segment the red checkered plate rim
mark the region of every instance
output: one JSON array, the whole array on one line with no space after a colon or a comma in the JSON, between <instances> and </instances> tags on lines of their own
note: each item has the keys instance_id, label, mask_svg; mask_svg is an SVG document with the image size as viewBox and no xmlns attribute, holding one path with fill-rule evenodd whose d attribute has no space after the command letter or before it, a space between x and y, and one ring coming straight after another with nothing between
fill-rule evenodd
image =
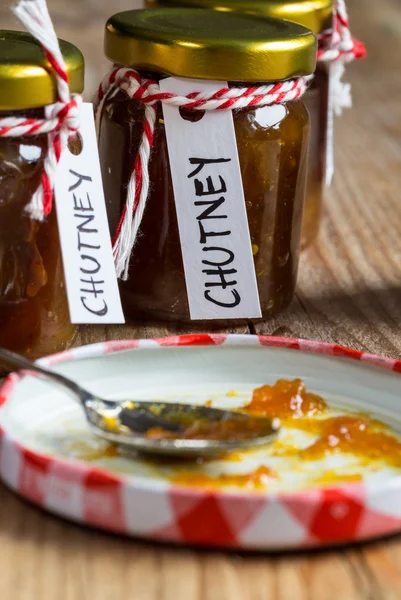
<instances>
[{"instance_id":1,"label":"red checkered plate rim","mask_svg":"<svg viewBox=\"0 0 401 600\"><path fill-rule=\"evenodd\" d=\"M238 491L214 490L163 483L159 485L92 466L87 463L35 451L25 446L1 420L2 411L13 402L13 394L24 377L11 374L0 390L0 474L2 481L17 493L51 512L81 523L132 536L179 543L249 549L305 548L361 540L401 531L401 477L388 478L382 485L368 485L364 482L343 484L300 491L272 494ZM263 347L272 352L283 350L280 359L295 350L321 356L349 365L355 360L365 364L361 372L364 377L380 377L380 385L385 384L384 370L391 371L389 383L393 389L401 383L396 373L401 373L401 362L325 343L294 339L243 335L201 334L146 340L111 341L73 349L41 360L41 364L48 366L84 359L92 359L122 351L169 347L208 346L247 348Z\"/></svg>"}]
</instances>

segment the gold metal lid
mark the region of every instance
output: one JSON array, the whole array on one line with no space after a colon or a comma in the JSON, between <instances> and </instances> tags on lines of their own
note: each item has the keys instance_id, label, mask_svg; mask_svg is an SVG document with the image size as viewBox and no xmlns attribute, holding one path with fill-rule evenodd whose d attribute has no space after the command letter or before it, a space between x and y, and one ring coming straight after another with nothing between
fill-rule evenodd
<instances>
[{"instance_id":1,"label":"gold metal lid","mask_svg":"<svg viewBox=\"0 0 401 600\"><path fill-rule=\"evenodd\" d=\"M40 45L30 34L24 32L0 30L0 111L11 111L39 107L54 103L57 99L56 79ZM71 92L79 93L83 91L84 83L84 58L80 51L73 45L60 39L60 47L66 63Z\"/></svg>"},{"instance_id":2,"label":"gold metal lid","mask_svg":"<svg viewBox=\"0 0 401 600\"><path fill-rule=\"evenodd\" d=\"M144 70L153 71L179 77L218 80L258 82L282 80L301 75L308 75L314 72L316 59L316 40L314 35L304 27L290 22L237 12L223 13L211 10L184 8L155 8L122 12L112 16L106 24L105 41L105 54L113 62Z\"/></svg>"},{"instance_id":3,"label":"gold metal lid","mask_svg":"<svg viewBox=\"0 0 401 600\"><path fill-rule=\"evenodd\" d=\"M207 8L222 11L239 11L254 14L258 14L275 18L287 19L306 27L315 33L319 33L331 26L333 9L333 0L159 0L155 3L161 6L178 7L176 6Z\"/></svg>"}]
</instances>

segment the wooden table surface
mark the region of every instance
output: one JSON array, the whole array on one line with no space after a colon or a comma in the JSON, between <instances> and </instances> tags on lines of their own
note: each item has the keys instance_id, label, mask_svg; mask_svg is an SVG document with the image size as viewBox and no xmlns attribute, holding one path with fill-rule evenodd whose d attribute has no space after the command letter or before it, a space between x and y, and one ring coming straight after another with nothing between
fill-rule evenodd
<instances>
[{"instance_id":1,"label":"wooden table surface","mask_svg":"<svg viewBox=\"0 0 401 600\"><path fill-rule=\"evenodd\" d=\"M401 51L401 0L348 0L354 33L368 43L369 59L348 69L348 79L352 81L355 108L336 121L336 181L328 194L322 230L318 244L303 255L296 298L288 311L255 329L259 333L308 338L337 343L388 356L401 358L401 77L399 63ZM128 598L138 600L344 600L389 600L401 598L401 539L397 538L348 549L296 555L252 555L182 549L124 539L84 529L52 517L23 502L0 486L0 598L6 600L85 600L91 596L97 600ZM102 29L104 21L110 12L135 7L135 0L47 0L60 36L77 44L87 56L87 97L94 90L107 64L102 57ZM131 327L87 327L82 330L78 343L83 344L105 339L186 333L189 329L158 327L146 323ZM3 1L0 10L1 27L16 27Z\"/></svg>"}]
</instances>

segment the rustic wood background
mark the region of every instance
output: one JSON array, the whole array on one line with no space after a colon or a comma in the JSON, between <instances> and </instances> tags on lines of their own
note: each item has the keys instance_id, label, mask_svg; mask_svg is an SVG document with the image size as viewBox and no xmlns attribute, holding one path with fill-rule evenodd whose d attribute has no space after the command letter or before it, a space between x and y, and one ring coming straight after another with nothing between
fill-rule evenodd
<instances>
[{"instance_id":1,"label":"rustic wood background","mask_svg":"<svg viewBox=\"0 0 401 600\"><path fill-rule=\"evenodd\" d=\"M355 108L336 121L336 177L327 199L323 228L318 243L303 256L296 299L286 313L256 328L259 333L309 338L338 343L393 357L401 357L401 77L400 66L401 42L401 0L348 0L354 34L368 42L369 59L350 67L347 76L352 83ZM363 600L391 600L401 598L401 542L399 538L344 550L281 556L251 555L189 550L136 542L89 531L43 514L0 487L0 599L11 600L84 600L92 596L98 600L128 598L138 600ZM139 6L139 0L48 0L59 36L78 44L87 58L87 98L91 96L108 63L102 58L102 28L109 13ZM145 323L132 327L87 327L82 330L78 343L87 343L103 339L159 335L189 331L180 327L164 328ZM0 23L3 28L18 27L8 12L8 3L1 0Z\"/></svg>"}]
</instances>

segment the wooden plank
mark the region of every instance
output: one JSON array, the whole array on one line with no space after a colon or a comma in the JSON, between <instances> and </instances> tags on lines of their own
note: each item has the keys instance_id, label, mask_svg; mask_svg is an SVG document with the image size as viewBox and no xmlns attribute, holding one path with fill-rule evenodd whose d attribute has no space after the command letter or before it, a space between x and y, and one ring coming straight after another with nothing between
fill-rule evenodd
<instances>
[{"instance_id":1,"label":"wooden plank","mask_svg":"<svg viewBox=\"0 0 401 600\"><path fill-rule=\"evenodd\" d=\"M370 547L363 555L360 550L335 551L331 552L275 555L201 551L137 542L83 528L50 516L15 497L12 493L1 487L0 552L0 596L12 600L55 600L87 600L91 597L101 600L126 597L138 600L256 600L334 600L340 597L350 600L380 600L395 597L401 577L397 571L400 549L399 542L393 550L397 552L384 553L385 544Z\"/></svg>"},{"instance_id":2,"label":"wooden plank","mask_svg":"<svg viewBox=\"0 0 401 600\"><path fill-rule=\"evenodd\" d=\"M361 64L350 66L347 76L353 85L354 108L345 112L335 123L336 161L336 173L333 187L328 191L322 230L317 244L302 256L297 294L297 298L290 309L279 317L256 328L259 333L292 335L340 343L360 349L399 358L401 354L401 212L399 202L401 178L401 102L401 81L397 64L401 43L401 17L398 4L392 0L382 2L378 11L377 4L369 0L350 3L352 21L355 33L367 40L369 58Z\"/></svg>"}]
</instances>

